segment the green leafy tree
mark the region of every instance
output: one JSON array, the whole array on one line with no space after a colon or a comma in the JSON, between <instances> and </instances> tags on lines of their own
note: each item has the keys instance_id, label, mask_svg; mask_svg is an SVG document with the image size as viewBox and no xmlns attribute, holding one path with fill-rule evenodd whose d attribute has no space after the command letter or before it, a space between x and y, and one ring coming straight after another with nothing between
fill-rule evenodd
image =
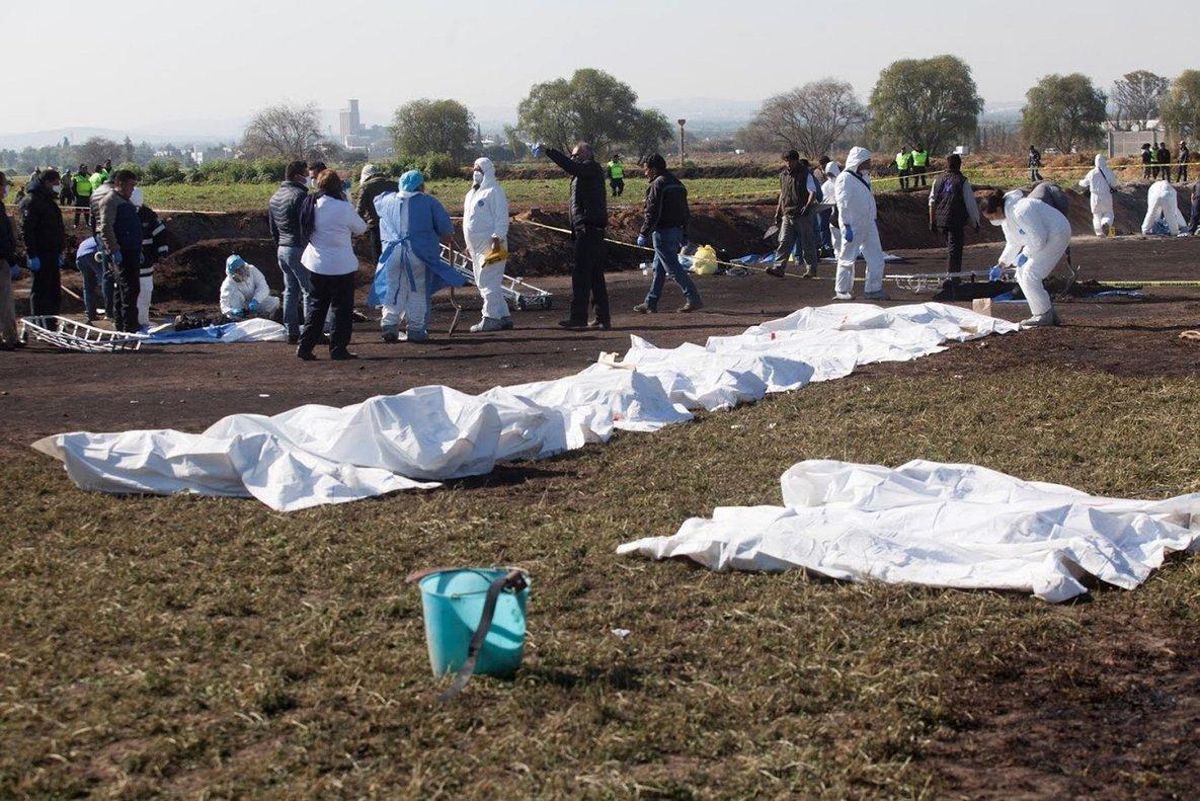
<instances>
[{"instance_id":1,"label":"green leafy tree","mask_svg":"<svg viewBox=\"0 0 1200 801\"><path fill-rule=\"evenodd\" d=\"M927 59L907 59L894 62L882 71L872 91L868 105L872 118L868 133L881 144L914 146L921 144L932 153L942 153L954 144L972 140L976 133L978 117L984 107L969 66L962 60L952 55L941 55Z\"/></svg>"},{"instance_id":2,"label":"green leafy tree","mask_svg":"<svg viewBox=\"0 0 1200 801\"><path fill-rule=\"evenodd\" d=\"M1086 75L1076 73L1068 75L1047 75L1026 93L1026 104L1022 111L1022 132L1027 141L1034 143L1045 143L1064 153L1071 153L1075 148L1098 145L1103 139L1102 125L1107 117L1107 98Z\"/></svg>"},{"instance_id":3,"label":"green leafy tree","mask_svg":"<svg viewBox=\"0 0 1200 801\"><path fill-rule=\"evenodd\" d=\"M89 169L104 163L107 159L119 160L122 149L118 142L102 137L92 137L85 141L78 149L78 156L77 160L88 165Z\"/></svg>"},{"instance_id":4,"label":"green leafy tree","mask_svg":"<svg viewBox=\"0 0 1200 801\"><path fill-rule=\"evenodd\" d=\"M1116 110L1117 123L1121 125L1122 121L1128 126L1135 123L1144 129L1148 121L1159 117L1161 105L1170 83L1168 79L1146 70L1138 70L1126 74L1114 84L1112 97Z\"/></svg>"},{"instance_id":5,"label":"green leafy tree","mask_svg":"<svg viewBox=\"0 0 1200 801\"><path fill-rule=\"evenodd\" d=\"M641 112L624 144L625 148L633 154L639 162L661 150L663 145L671 141L673 137L673 129L671 123L663 113L655 109L650 109Z\"/></svg>"},{"instance_id":6,"label":"green leafy tree","mask_svg":"<svg viewBox=\"0 0 1200 801\"><path fill-rule=\"evenodd\" d=\"M442 154L449 157L456 164L461 162L476 139L476 127L473 115L463 104L451 99L423 99L410 102L397 109L394 115L392 129L396 152L410 156L430 154Z\"/></svg>"},{"instance_id":7,"label":"green leafy tree","mask_svg":"<svg viewBox=\"0 0 1200 801\"><path fill-rule=\"evenodd\" d=\"M1173 82L1162 104L1163 119L1169 129L1178 139L1192 139L1200 137L1200 70L1186 70Z\"/></svg>"},{"instance_id":8,"label":"green leafy tree","mask_svg":"<svg viewBox=\"0 0 1200 801\"><path fill-rule=\"evenodd\" d=\"M604 71L593 69L579 69L568 79L559 79L535 85L518 107L518 127L533 139L564 149L576 139L586 141L599 151L613 143L633 140L643 120L643 112L637 108L637 94L627 85Z\"/></svg>"}]
</instances>

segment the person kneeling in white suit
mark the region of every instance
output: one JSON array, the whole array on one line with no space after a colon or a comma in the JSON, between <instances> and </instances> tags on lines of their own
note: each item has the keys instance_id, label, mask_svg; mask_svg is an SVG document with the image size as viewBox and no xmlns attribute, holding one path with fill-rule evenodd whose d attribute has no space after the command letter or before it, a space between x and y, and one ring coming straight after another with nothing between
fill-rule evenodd
<instances>
[{"instance_id":1,"label":"person kneeling in white suit","mask_svg":"<svg viewBox=\"0 0 1200 801\"><path fill-rule=\"evenodd\" d=\"M1017 280L1030 308L1032 316L1021 323L1026 326L1052 326L1060 324L1051 299L1043 284L1044 279L1050 275L1070 246L1071 234L1070 223L1062 213L1042 200L1024 196L1020 189L1006 193L996 190L985 201L981 211L993 224L1002 227L1006 240L1006 246L999 259L1000 267L1015 266Z\"/></svg>"},{"instance_id":2,"label":"person kneeling in white suit","mask_svg":"<svg viewBox=\"0 0 1200 801\"><path fill-rule=\"evenodd\" d=\"M473 263L474 279L482 300L482 321L470 328L472 332L486 332L513 328L513 322L502 290L507 260L507 235L509 226L508 205L504 190L498 183L492 161L486 157L475 160L472 187L465 196L463 228L467 251Z\"/></svg>"},{"instance_id":3,"label":"person kneeling in white suit","mask_svg":"<svg viewBox=\"0 0 1200 801\"><path fill-rule=\"evenodd\" d=\"M231 255L226 262L226 276L220 288L220 308L223 315L233 320L241 320L253 317L271 318L280 307L280 300L270 294L269 286L260 270L237 255Z\"/></svg>"},{"instance_id":4,"label":"person kneeling in white suit","mask_svg":"<svg viewBox=\"0 0 1200 801\"><path fill-rule=\"evenodd\" d=\"M1170 235L1175 236L1187 231L1187 223L1179 209L1176 189L1166 180L1160 180L1153 183L1148 190L1148 211L1142 225L1142 234L1147 235L1152 235L1156 224L1162 218Z\"/></svg>"},{"instance_id":5,"label":"person kneeling in white suit","mask_svg":"<svg viewBox=\"0 0 1200 801\"><path fill-rule=\"evenodd\" d=\"M871 165L871 151L861 147L854 147L848 154L845 168L837 177L834 184L836 203L842 242L839 252L835 289L836 300L852 300L855 263L860 251L866 262L866 278L864 298L868 300L887 300L889 296L883 291L884 269L884 256L876 223L876 205L869 178L869 169Z\"/></svg>"}]
</instances>

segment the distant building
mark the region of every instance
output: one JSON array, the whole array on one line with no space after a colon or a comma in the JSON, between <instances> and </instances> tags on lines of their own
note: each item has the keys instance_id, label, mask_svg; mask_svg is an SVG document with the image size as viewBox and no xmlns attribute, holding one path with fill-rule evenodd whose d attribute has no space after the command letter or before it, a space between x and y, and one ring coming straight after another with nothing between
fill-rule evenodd
<instances>
[{"instance_id":1,"label":"distant building","mask_svg":"<svg viewBox=\"0 0 1200 801\"><path fill-rule=\"evenodd\" d=\"M350 99L348 108L340 111L339 118L339 138L343 147L355 147L354 143L363 131L359 108L359 101L355 99Z\"/></svg>"},{"instance_id":2,"label":"distant building","mask_svg":"<svg viewBox=\"0 0 1200 801\"><path fill-rule=\"evenodd\" d=\"M1130 156L1139 154L1143 143L1149 143L1155 145L1166 140L1167 132L1162 120L1156 119L1147 120L1144 127L1139 123L1135 123L1132 130L1119 130L1110 122L1103 123L1109 146L1109 157Z\"/></svg>"}]
</instances>

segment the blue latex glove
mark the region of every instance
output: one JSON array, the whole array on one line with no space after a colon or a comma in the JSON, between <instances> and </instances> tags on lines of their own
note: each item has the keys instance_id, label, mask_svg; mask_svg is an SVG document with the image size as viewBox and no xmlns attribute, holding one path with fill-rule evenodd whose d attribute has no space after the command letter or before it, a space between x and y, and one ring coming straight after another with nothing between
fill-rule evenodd
<instances>
[{"instance_id":1,"label":"blue latex glove","mask_svg":"<svg viewBox=\"0 0 1200 801\"><path fill-rule=\"evenodd\" d=\"M248 310L252 313L256 313L259 308L259 302L255 299L251 299L248 304Z\"/></svg>"},{"instance_id":2,"label":"blue latex glove","mask_svg":"<svg viewBox=\"0 0 1200 801\"><path fill-rule=\"evenodd\" d=\"M58 265L61 269L65 264L65 255L61 254L58 257Z\"/></svg>"},{"instance_id":3,"label":"blue latex glove","mask_svg":"<svg viewBox=\"0 0 1200 801\"><path fill-rule=\"evenodd\" d=\"M41 261L39 257L32 257L28 259L28 268L30 271L35 273L39 271L41 267Z\"/></svg>"},{"instance_id":4,"label":"blue latex glove","mask_svg":"<svg viewBox=\"0 0 1200 801\"><path fill-rule=\"evenodd\" d=\"M537 158L541 157L543 152L543 146L541 142L536 142L531 148L531 152L534 157Z\"/></svg>"},{"instance_id":5,"label":"blue latex glove","mask_svg":"<svg viewBox=\"0 0 1200 801\"><path fill-rule=\"evenodd\" d=\"M10 268L10 279L14 281L19 280L21 273L19 266L13 264Z\"/></svg>"},{"instance_id":6,"label":"blue latex glove","mask_svg":"<svg viewBox=\"0 0 1200 801\"><path fill-rule=\"evenodd\" d=\"M1023 253L1017 256L1016 262L1016 266L1020 267L1025 265L1029 260L1027 256Z\"/></svg>"},{"instance_id":7,"label":"blue latex glove","mask_svg":"<svg viewBox=\"0 0 1200 801\"><path fill-rule=\"evenodd\" d=\"M854 232L852 226L846 224L844 231L845 242L854 242Z\"/></svg>"},{"instance_id":8,"label":"blue latex glove","mask_svg":"<svg viewBox=\"0 0 1200 801\"><path fill-rule=\"evenodd\" d=\"M645 235L639 235L637 239L636 244L640 247L647 247L647 239Z\"/></svg>"},{"instance_id":9,"label":"blue latex glove","mask_svg":"<svg viewBox=\"0 0 1200 801\"><path fill-rule=\"evenodd\" d=\"M988 275L989 281L995 282L1002 280L1003 271L1000 265L997 264L989 269Z\"/></svg>"},{"instance_id":10,"label":"blue latex glove","mask_svg":"<svg viewBox=\"0 0 1200 801\"><path fill-rule=\"evenodd\" d=\"M116 251L112 256L112 261L117 267L121 266L122 262L122 256L120 251Z\"/></svg>"}]
</instances>

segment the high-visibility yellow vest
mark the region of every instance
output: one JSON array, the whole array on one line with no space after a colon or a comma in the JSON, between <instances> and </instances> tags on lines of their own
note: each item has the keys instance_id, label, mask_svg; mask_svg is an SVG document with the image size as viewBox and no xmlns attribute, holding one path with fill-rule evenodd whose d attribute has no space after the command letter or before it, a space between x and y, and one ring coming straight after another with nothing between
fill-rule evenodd
<instances>
[{"instance_id":1,"label":"high-visibility yellow vest","mask_svg":"<svg viewBox=\"0 0 1200 801\"><path fill-rule=\"evenodd\" d=\"M927 166L929 156L928 151L913 151L911 155L915 167L923 167Z\"/></svg>"},{"instance_id":2,"label":"high-visibility yellow vest","mask_svg":"<svg viewBox=\"0 0 1200 801\"><path fill-rule=\"evenodd\" d=\"M609 162L608 167L611 180L623 180L624 172L623 164L618 162Z\"/></svg>"},{"instance_id":3,"label":"high-visibility yellow vest","mask_svg":"<svg viewBox=\"0 0 1200 801\"><path fill-rule=\"evenodd\" d=\"M80 197L88 197L94 191L89 177L82 174L78 174L74 176L74 182L76 195Z\"/></svg>"},{"instance_id":4,"label":"high-visibility yellow vest","mask_svg":"<svg viewBox=\"0 0 1200 801\"><path fill-rule=\"evenodd\" d=\"M904 153L898 153L895 162L898 170L908 170L911 166L911 155Z\"/></svg>"}]
</instances>

